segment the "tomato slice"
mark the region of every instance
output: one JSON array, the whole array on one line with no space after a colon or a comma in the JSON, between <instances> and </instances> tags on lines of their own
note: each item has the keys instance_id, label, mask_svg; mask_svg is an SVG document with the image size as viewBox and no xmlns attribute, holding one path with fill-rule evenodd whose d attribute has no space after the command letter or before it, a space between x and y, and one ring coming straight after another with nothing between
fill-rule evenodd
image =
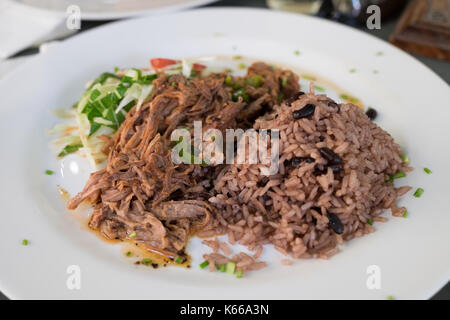
<instances>
[{"instance_id":1,"label":"tomato slice","mask_svg":"<svg viewBox=\"0 0 450 320\"><path fill-rule=\"evenodd\" d=\"M169 65L172 65L177 63L177 61L172 59L160 58L153 58L155 59L151 59L150 62L152 66L153 67L157 69L163 68Z\"/></svg>"},{"instance_id":2,"label":"tomato slice","mask_svg":"<svg viewBox=\"0 0 450 320\"><path fill-rule=\"evenodd\" d=\"M205 65L197 63L194 63L193 65L193 69L196 70L203 70L207 68Z\"/></svg>"}]
</instances>

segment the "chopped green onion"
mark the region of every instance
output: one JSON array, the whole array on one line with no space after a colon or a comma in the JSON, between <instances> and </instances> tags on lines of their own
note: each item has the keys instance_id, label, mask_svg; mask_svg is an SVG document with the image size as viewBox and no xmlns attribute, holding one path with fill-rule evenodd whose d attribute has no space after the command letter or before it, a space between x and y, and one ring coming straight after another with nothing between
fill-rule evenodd
<instances>
[{"instance_id":1,"label":"chopped green onion","mask_svg":"<svg viewBox=\"0 0 450 320\"><path fill-rule=\"evenodd\" d=\"M393 179L397 179L401 178L406 177L406 173L402 172L399 172L395 174L390 176L390 178L385 182L392 182L395 180Z\"/></svg>"},{"instance_id":2,"label":"chopped green onion","mask_svg":"<svg viewBox=\"0 0 450 320\"><path fill-rule=\"evenodd\" d=\"M114 71L116 74L119 70L119 68L118 67L114 67Z\"/></svg>"},{"instance_id":3,"label":"chopped green onion","mask_svg":"<svg viewBox=\"0 0 450 320\"><path fill-rule=\"evenodd\" d=\"M300 56L300 51L299 50L295 50L294 53L294 54L298 56L299 54Z\"/></svg>"},{"instance_id":4,"label":"chopped green onion","mask_svg":"<svg viewBox=\"0 0 450 320\"><path fill-rule=\"evenodd\" d=\"M408 210L405 210L403 214L403 216L405 219L408 215Z\"/></svg>"},{"instance_id":5,"label":"chopped green onion","mask_svg":"<svg viewBox=\"0 0 450 320\"><path fill-rule=\"evenodd\" d=\"M282 88L286 87L288 81L287 78L282 78L281 81L281 86Z\"/></svg>"},{"instance_id":6,"label":"chopped green onion","mask_svg":"<svg viewBox=\"0 0 450 320\"><path fill-rule=\"evenodd\" d=\"M376 70L371 71L374 73L372 74L378 74L378 72L380 71Z\"/></svg>"},{"instance_id":7,"label":"chopped green onion","mask_svg":"<svg viewBox=\"0 0 450 320\"><path fill-rule=\"evenodd\" d=\"M234 60L238 60L242 59L242 56L238 55L235 56L234 55L232 59Z\"/></svg>"},{"instance_id":8,"label":"chopped green onion","mask_svg":"<svg viewBox=\"0 0 450 320\"><path fill-rule=\"evenodd\" d=\"M358 99L354 97L348 95L344 93L345 94L341 94L340 97L342 99L347 100L351 102L355 102L354 103L358 102Z\"/></svg>"},{"instance_id":9,"label":"chopped green onion","mask_svg":"<svg viewBox=\"0 0 450 320\"><path fill-rule=\"evenodd\" d=\"M225 84L228 86L232 86L232 78L229 74L225 79Z\"/></svg>"},{"instance_id":10,"label":"chopped green onion","mask_svg":"<svg viewBox=\"0 0 450 320\"><path fill-rule=\"evenodd\" d=\"M58 157L63 157L67 155L75 152L79 150L78 149L82 148L83 146L82 144L79 144L75 145L68 145L65 147L63 149L58 155Z\"/></svg>"},{"instance_id":11,"label":"chopped green onion","mask_svg":"<svg viewBox=\"0 0 450 320\"><path fill-rule=\"evenodd\" d=\"M22 239L22 244L23 246L27 246L29 243L30 242L26 239L24 239L23 241Z\"/></svg>"},{"instance_id":12,"label":"chopped green onion","mask_svg":"<svg viewBox=\"0 0 450 320\"><path fill-rule=\"evenodd\" d=\"M250 77L246 79L246 82L250 85L255 88L259 88L261 85L263 81L263 79L261 75L256 75L251 77Z\"/></svg>"},{"instance_id":13,"label":"chopped green onion","mask_svg":"<svg viewBox=\"0 0 450 320\"><path fill-rule=\"evenodd\" d=\"M356 71L356 69L350 69L349 72L351 73L355 73Z\"/></svg>"},{"instance_id":14,"label":"chopped green onion","mask_svg":"<svg viewBox=\"0 0 450 320\"><path fill-rule=\"evenodd\" d=\"M395 300L395 297L393 296L389 296L388 295L387 300Z\"/></svg>"},{"instance_id":15,"label":"chopped green onion","mask_svg":"<svg viewBox=\"0 0 450 320\"><path fill-rule=\"evenodd\" d=\"M177 256L175 260L175 263L180 264L181 264L185 261L181 256Z\"/></svg>"},{"instance_id":16,"label":"chopped green onion","mask_svg":"<svg viewBox=\"0 0 450 320\"><path fill-rule=\"evenodd\" d=\"M140 261L144 264L148 264L152 263L152 259L148 258L145 258Z\"/></svg>"},{"instance_id":17,"label":"chopped green onion","mask_svg":"<svg viewBox=\"0 0 450 320\"><path fill-rule=\"evenodd\" d=\"M220 265L215 264L217 265L215 265L216 269L216 270L220 270Z\"/></svg>"},{"instance_id":18,"label":"chopped green onion","mask_svg":"<svg viewBox=\"0 0 450 320\"><path fill-rule=\"evenodd\" d=\"M238 269L236 273L236 277L238 278L242 278L243 273L242 269Z\"/></svg>"},{"instance_id":19,"label":"chopped green onion","mask_svg":"<svg viewBox=\"0 0 450 320\"><path fill-rule=\"evenodd\" d=\"M373 221L372 218L369 218L367 222L369 225L373 225Z\"/></svg>"},{"instance_id":20,"label":"chopped green onion","mask_svg":"<svg viewBox=\"0 0 450 320\"><path fill-rule=\"evenodd\" d=\"M171 82L171 86L176 88L177 86L177 82Z\"/></svg>"},{"instance_id":21,"label":"chopped green onion","mask_svg":"<svg viewBox=\"0 0 450 320\"><path fill-rule=\"evenodd\" d=\"M314 86L315 90L322 92L326 91L325 90L323 87L316 85Z\"/></svg>"},{"instance_id":22,"label":"chopped green onion","mask_svg":"<svg viewBox=\"0 0 450 320\"><path fill-rule=\"evenodd\" d=\"M129 234L129 238L134 238L136 236L136 232L131 232L133 233Z\"/></svg>"},{"instance_id":23,"label":"chopped green onion","mask_svg":"<svg viewBox=\"0 0 450 320\"><path fill-rule=\"evenodd\" d=\"M234 274L236 267L236 263L232 262L228 262L226 265L226 272L230 274Z\"/></svg>"},{"instance_id":24,"label":"chopped green onion","mask_svg":"<svg viewBox=\"0 0 450 320\"><path fill-rule=\"evenodd\" d=\"M101 93L98 89L94 89L96 90L93 90L90 96L90 100L93 101L97 99L101 94Z\"/></svg>"},{"instance_id":25,"label":"chopped green onion","mask_svg":"<svg viewBox=\"0 0 450 320\"><path fill-rule=\"evenodd\" d=\"M223 272L227 271L226 270L226 264L222 264L220 267L220 271Z\"/></svg>"},{"instance_id":26,"label":"chopped green onion","mask_svg":"<svg viewBox=\"0 0 450 320\"><path fill-rule=\"evenodd\" d=\"M376 56L382 56L383 54L384 53L380 51L376 53Z\"/></svg>"},{"instance_id":27,"label":"chopped green onion","mask_svg":"<svg viewBox=\"0 0 450 320\"><path fill-rule=\"evenodd\" d=\"M310 80L315 81L316 79L316 78L310 75L304 74L302 75L301 76L301 77L307 80Z\"/></svg>"},{"instance_id":28,"label":"chopped green onion","mask_svg":"<svg viewBox=\"0 0 450 320\"><path fill-rule=\"evenodd\" d=\"M246 67L245 63L239 63L237 67L239 67L237 68L242 70L246 68Z\"/></svg>"},{"instance_id":29,"label":"chopped green onion","mask_svg":"<svg viewBox=\"0 0 450 320\"><path fill-rule=\"evenodd\" d=\"M127 251L129 252L126 252L126 256L129 257L132 255L131 251Z\"/></svg>"},{"instance_id":30,"label":"chopped green onion","mask_svg":"<svg viewBox=\"0 0 450 320\"><path fill-rule=\"evenodd\" d=\"M422 193L423 195L424 190L423 188L419 188L414 192L413 196L417 198L421 197Z\"/></svg>"},{"instance_id":31,"label":"chopped green onion","mask_svg":"<svg viewBox=\"0 0 450 320\"><path fill-rule=\"evenodd\" d=\"M247 103L250 102L250 98L247 94L245 90L245 88L242 88L238 89L232 93L232 100L235 102L237 102L240 96L241 98L242 96L242 100Z\"/></svg>"},{"instance_id":32,"label":"chopped green onion","mask_svg":"<svg viewBox=\"0 0 450 320\"><path fill-rule=\"evenodd\" d=\"M428 168L424 168L424 170L427 174L431 174L433 172Z\"/></svg>"},{"instance_id":33,"label":"chopped green onion","mask_svg":"<svg viewBox=\"0 0 450 320\"><path fill-rule=\"evenodd\" d=\"M53 175L55 173L51 170L45 170L45 174L49 175Z\"/></svg>"},{"instance_id":34,"label":"chopped green onion","mask_svg":"<svg viewBox=\"0 0 450 320\"><path fill-rule=\"evenodd\" d=\"M209 261L205 260L207 261L205 261L200 264L200 268L204 269L206 267L209 265Z\"/></svg>"},{"instance_id":35,"label":"chopped green onion","mask_svg":"<svg viewBox=\"0 0 450 320\"><path fill-rule=\"evenodd\" d=\"M403 163L410 163L410 160L407 155L403 154L401 154L401 158Z\"/></svg>"}]
</instances>

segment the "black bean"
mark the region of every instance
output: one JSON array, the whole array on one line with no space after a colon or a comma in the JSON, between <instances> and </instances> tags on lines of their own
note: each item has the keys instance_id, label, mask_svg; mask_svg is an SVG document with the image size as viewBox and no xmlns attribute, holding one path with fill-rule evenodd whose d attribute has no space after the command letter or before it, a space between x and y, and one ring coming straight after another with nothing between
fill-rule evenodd
<instances>
[{"instance_id":1,"label":"black bean","mask_svg":"<svg viewBox=\"0 0 450 320\"><path fill-rule=\"evenodd\" d=\"M314 169L313 174L317 176L318 175L322 175L326 173L327 173L327 166L322 164L316 164L314 167Z\"/></svg>"},{"instance_id":2,"label":"black bean","mask_svg":"<svg viewBox=\"0 0 450 320\"><path fill-rule=\"evenodd\" d=\"M308 117L314 114L315 109L315 105L311 104L307 104L306 106L301 109L293 111L293 118L295 119L299 119Z\"/></svg>"},{"instance_id":3,"label":"black bean","mask_svg":"<svg viewBox=\"0 0 450 320\"><path fill-rule=\"evenodd\" d=\"M315 207L311 207L311 210L314 210L320 214L322 214L321 208L319 207L313 206Z\"/></svg>"},{"instance_id":4,"label":"black bean","mask_svg":"<svg viewBox=\"0 0 450 320\"><path fill-rule=\"evenodd\" d=\"M341 164L342 162L342 160L339 155L338 156L335 152L328 148L324 147L319 149L320 153L322 156L324 158L329 162L332 164Z\"/></svg>"},{"instance_id":5,"label":"black bean","mask_svg":"<svg viewBox=\"0 0 450 320\"><path fill-rule=\"evenodd\" d=\"M335 102L331 100L331 101L328 102L328 106L339 110L340 108L340 106Z\"/></svg>"},{"instance_id":6,"label":"black bean","mask_svg":"<svg viewBox=\"0 0 450 320\"><path fill-rule=\"evenodd\" d=\"M370 108L366 111L366 115L370 118L368 119L373 120L377 117L377 113L378 114L376 110L372 108Z\"/></svg>"},{"instance_id":7,"label":"black bean","mask_svg":"<svg viewBox=\"0 0 450 320\"><path fill-rule=\"evenodd\" d=\"M263 187L265 186L270 179L266 176L263 176L260 181L257 182L258 186Z\"/></svg>"},{"instance_id":8,"label":"black bean","mask_svg":"<svg viewBox=\"0 0 450 320\"><path fill-rule=\"evenodd\" d=\"M293 157L291 161L291 166L295 168L298 168L302 162L311 163L312 163L316 160L314 158L308 157Z\"/></svg>"},{"instance_id":9,"label":"black bean","mask_svg":"<svg viewBox=\"0 0 450 320\"><path fill-rule=\"evenodd\" d=\"M344 227L341 221L338 216L332 213L328 213L329 225L333 231L337 234L342 234L344 231Z\"/></svg>"},{"instance_id":10,"label":"black bean","mask_svg":"<svg viewBox=\"0 0 450 320\"><path fill-rule=\"evenodd\" d=\"M286 99L285 103L287 106L291 106L291 104L297 100L300 96L304 95L304 92L300 91L296 93L291 96L287 99Z\"/></svg>"},{"instance_id":11,"label":"black bean","mask_svg":"<svg viewBox=\"0 0 450 320\"><path fill-rule=\"evenodd\" d=\"M332 164L328 166L328 167L332 169L333 173L338 173L343 169L342 164Z\"/></svg>"}]
</instances>

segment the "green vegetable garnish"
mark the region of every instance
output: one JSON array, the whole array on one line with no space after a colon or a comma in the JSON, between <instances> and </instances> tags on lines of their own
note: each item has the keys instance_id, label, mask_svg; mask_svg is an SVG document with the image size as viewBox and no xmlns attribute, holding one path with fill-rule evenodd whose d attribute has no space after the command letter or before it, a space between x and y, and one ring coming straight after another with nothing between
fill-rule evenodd
<instances>
[{"instance_id":1,"label":"green vegetable garnish","mask_svg":"<svg viewBox=\"0 0 450 320\"><path fill-rule=\"evenodd\" d=\"M424 168L424 170L427 174L431 174L433 172L428 168Z\"/></svg>"},{"instance_id":2,"label":"green vegetable garnish","mask_svg":"<svg viewBox=\"0 0 450 320\"><path fill-rule=\"evenodd\" d=\"M51 170L45 170L45 174L49 175L53 175L55 173Z\"/></svg>"},{"instance_id":3,"label":"green vegetable garnish","mask_svg":"<svg viewBox=\"0 0 450 320\"><path fill-rule=\"evenodd\" d=\"M75 145L68 145L65 147L63 149L58 155L58 157L63 157L67 155L75 152L79 150L78 149L82 148L83 146L82 144L79 144Z\"/></svg>"},{"instance_id":4,"label":"green vegetable garnish","mask_svg":"<svg viewBox=\"0 0 450 320\"><path fill-rule=\"evenodd\" d=\"M281 81L281 86L282 88L286 87L288 81L287 78L282 78Z\"/></svg>"},{"instance_id":5,"label":"green vegetable garnish","mask_svg":"<svg viewBox=\"0 0 450 320\"><path fill-rule=\"evenodd\" d=\"M205 261L200 264L200 268L202 268L203 269L209 265L209 261Z\"/></svg>"},{"instance_id":6,"label":"green vegetable garnish","mask_svg":"<svg viewBox=\"0 0 450 320\"><path fill-rule=\"evenodd\" d=\"M126 256L129 257L133 254L131 253L133 252L129 251L127 253L126 251Z\"/></svg>"},{"instance_id":7,"label":"green vegetable garnish","mask_svg":"<svg viewBox=\"0 0 450 320\"><path fill-rule=\"evenodd\" d=\"M417 198L422 197L420 196L424 193L424 189L423 188L419 188L414 192L413 196Z\"/></svg>"},{"instance_id":8,"label":"green vegetable garnish","mask_svg":"<svg viewBox=\"0 0 450 320\"><path fill-rule=\"evenodd\" d=\"M383 54L384 53L380 51L376 53L376 56L382 56Z\"/></svg>"},{"instance_id":9,"label":"green vegetable garnish","mask_svg":"<svg viewBox=\"0 0 450 320\"><path fill-rule=\"evenodd\" d=\"M229 74L225 79L225 84L228 86L232 86L232 78Z\"/></svg>"},{"instance_id":10,"label":"green vegetable garnish","mask_svg":"<svg viewBox=\"0 0 450 320\"><path fill-rule=\"evenodd\" d=\"M129 234L129 238L134 238L136 236L136 232L131 232L133 233Z\"/></svg>"},{"instance_id":11,"label":"green vegetable garnish","mask_svg":"<svg viewBox=\"0 0 450 320\"><path fill-rule=\"evenodd\" d=\"M235 102L237 102L239 97L242 97L242 100L247 103L250 102L250 98L245 91L245 88L241 88L236 90L232 93L232 100Z\"/></svg>"},{"instance_id":12,"label":"green vegetable garnish","mask_svg":"<svg viewBox=\"0 0 450 320\"><path fill-rule=\"evenodd\" d=\"M405 210L403 214L403 216L405 219L408 215L408 210Z\"/></svg>"},{"instance_id":13,"label":"green vegetable garnish","mask_svg":"<svg viewBox=\"0 0 450 320\"><path fill-rule=\"evenodd\" d=\"M236 277L238 278L242 278L243 273L242 269L238 269L236 273Z\"/></svg>"},{"instance_id":14,"label":"green vegetable garnish","mask_svg":"<svg viewBox=\"0 0 450 320\"><path fill-rule=\"evenodd\" d=\"M356 69L350 69L349 72L351 73L355 73L356 71Z\"/></svg>"},{"instance_id":15,"label":"green vegetable garnish","mask_svg":"<svg viewBox=\"0 0 450 320\"><path fill-rule=\"evenodd\" d=\"M222 272L226 272L226 264L222 264L220 267L220 271Z\"/></svg>"},{"instance_id":16,"label":"green vegetable garnish","mask_svg":"<svg viewBox=\"0 0 450 320\"><path fill-rule=\"evenodd\" d=\"M369 225L373 225L373 221L372 218L369 218L367 222Z\"/></svg>"},{"instance_id":17,"label":"green vegetable garnish","mask_svg":"<svg viewBox=\"0 0 450 320\"><path fill-rule=\"evenodd\" d=\"M242 56L238 55L235 56L234 55L232 59L234 60L238 60L242 59Z\"/></svg>"},{"instance_id":18,"label":"green vegetable garnish","mask_svg":"<svg viewBox=\"0 0 450 320\"><path fill-rule=\"evenodd\" d=\"M340 97L342 99L347 100L351 102L355 102L354 103L358 102L358 99L355 98L344 93L345 94L341 94Z\"/></svg>"},{"instance_id":19,"label":"green vegetable garnish","mask_svg":"<svg viewBox=\"0 0 450 320\"><path fill-rule=\"evenodd\" d=\"M388 296L387 299L388 300L394 300L396 299L392 296Z\"/></svg>"},{"instance_id":20,"label":"green vegetable garnish","mask_svg":"<svg viewBox=\"0 0 450 320\"><path fill-rule=\"evenodd\" d=\"M27 246L29 243L30 242L26 239L24 239L23 241L22 239L22 244L23 246Z\"/></svg>"},{"instance_id":21,"label":"green vegetable garnish","mask_svg":"<svg viewBox=\"0 0 450 320\"><path fill-rule=\"evenodd\" d=\"M237 265L233 262L228 262L226 265L226 272L230 274L234 274L236 266Z\"/></svg>"},{"instance_id":22,"label":"green vegetable garnish","mask_svg":"<svg viewBox=\"0 0 450 320\"><path fill-rule=\"evenodd\" d=\"M295 50L294 53L294 54L298 56L299 54L300 56L300 51L299 50Z\"/></svg>"},{"instance_id":23,"label":"green vegetable garnish","mask_svg":"<svg viewBox=\"0 0 450 320\"><path fill-rule=\"evenodd\" d=\"M246 67L245 63L239 63L237 67L239 67L237 68L242 70L246 68Z\"/></svg>"},{"instance_id":24,"label":"green vegetable garnish","mask_svg":"<svg viewBox=\"0 0 450 320\"><path fill-rule=\"evenodd\" d=\"M246 79L246 82L250 85L255 88L259 88L261 85L263 81L263 79L261 75L256 75L251 77L250 77Z\"/></svg>"},{"instance_id":25,"label":"green vegetable garnish","mask_svg":"<svg viewBox=\"0 0 450 320\"><path fill-rule=\"evenodd\" d=\"M302 75L301 76L301 77L307 80L315 81L316 79L316 78L310 75L304 74Z\"/></svg>"},{"instance_id":26,"label":"green vegetable garnish","mask_svg":"<svg viewBox=\"0 0 450 320\"><path fill-rule=\"evenodd\" d=\"M177 256L175 260L175 263L180 264L181 264L186 260L181 257L181 256Z\"/></svg>"},{"instance_id":27,"label":"green vegetable garnish","mask_svg":"<svg viewBox=\"0 0 450 320\"><path fill-rule=\"evenodd\" d=\"M322 92L326 91L325 90L323 87L316 85L314 86L315 90Z\"/></svg>"},{"instance_id":28,"label":"green vegetable garnish","mask_svg":"<svg viewBox=\"0 0 450 320\"><path fill-rule=\"evenodd\" d=\"M148 264L152 263L152 259L148 258L145 258L140 261L144 264Z\"/></svg>"},{"instance_id":29,"label":"green vegetable garnish","mask_svg":"<svg viewBox=\"0 0 450 320\"><path fill-rule=\"evenodd\" d=\"M401 158L403 163L410 163L410 161L407 155L403 154L401 154Z\"/></svg>"},{"instance_id":30,"label":"green vegetable garnish","mask_svg":"<svg viewBox=\"0 0 450 320\"><path fill-rule=\"evenodd\" d=\"M390 178L385 182L392 182L395 180L393 179L397 179L401 178L406 177L406 173L402 172L399 172L395 174L390 176Z\"/></svg>"}]
</instances>

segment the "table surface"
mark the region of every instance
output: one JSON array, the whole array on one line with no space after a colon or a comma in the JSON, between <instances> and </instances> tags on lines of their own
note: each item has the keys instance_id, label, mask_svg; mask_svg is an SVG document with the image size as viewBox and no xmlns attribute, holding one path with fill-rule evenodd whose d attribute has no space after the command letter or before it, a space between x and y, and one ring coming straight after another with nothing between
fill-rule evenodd
<instances>
[{"instance_id":1,"label":"table surface","mask_svg":"<svg viewBox=\"0 0 450 320\"><path fill-rule=\"evenodd\" d=\"M426 65L448 83L450 83L450 63L448 62L419 56L414 56L419 60ZM266 0L222 0L206 6L208 7L239 6L267 8ZM389 21L383 22L380 30L369 30L364 27L357 28L386 41L394 29L398 18L397 17ZM440 290L436 295L431 298L437 300L450 300L450 282L445 287ZM112 21L83 21L80 32L93 28L103 24L111 22ZM38 52L34 49L27 49L17 55L18 56L28 55ZM8 299L0 291L0 300Z\"/></svg>"}]
</instances>

